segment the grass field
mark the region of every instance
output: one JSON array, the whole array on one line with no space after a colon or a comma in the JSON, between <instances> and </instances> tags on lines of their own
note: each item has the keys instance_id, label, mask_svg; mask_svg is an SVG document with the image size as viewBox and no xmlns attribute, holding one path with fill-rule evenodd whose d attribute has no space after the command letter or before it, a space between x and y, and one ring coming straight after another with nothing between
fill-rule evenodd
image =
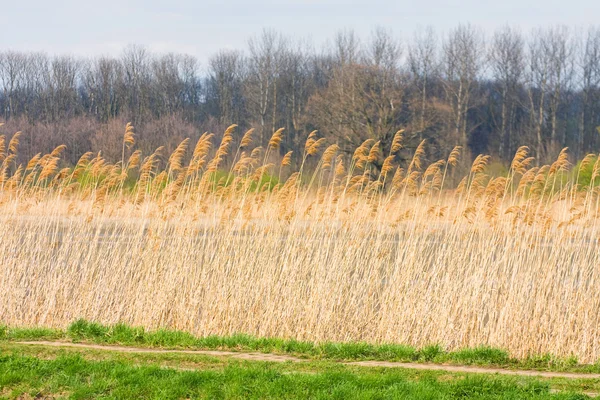
<instances>
[{"instance_id":1,"label":"grass field","mask_svg":"<svg viewBox=\"0 0 600 400\"><path fill-rule=\"evenodd\" d=\"M228 358L183 354L148 354L48 348L41 346L26 346L0 341L0 397L5 398L43 398L50 399L67 397L76 399L99 398L137 399L142 398L172 399L185 398L221 398L225 399L260 398L310 398L373 399L395 398L412 399L452 399L469 398L492 399L504 398L523 399L587 399L586 393L597 393L600 389L597 379L545 379L488 375L349 366L326 361L314 361L303 363L274 363L254 361L241 361Z\"/></svg>"},{"instance_id":2,"label":"grass field","mask_svg":"<svg viewBox=\"0 0 600 400\"><path fill-rule=\"evenodd\" d=\"M105 324L124 323L149 329L178 329L200 337L244 335L280 338L288 343L318 343L310 352L327 351L322 343L368 343L376 347L389 342L399 344L388 348L414 358L429 353L459 354L465 348L501 348L506 359L531 360L549 354L572 363L593 363L600 359L599 332L600 313L598 232L600 160L591 154L572 169L565 149L551 165L537 166L526 148L520 148L506 176L489 176L487 169L488 157L479 155L463 177L457 176L461 148L456 148L445 160L428 161L425 142L409 152L399 131L389 149L368 140L347 157L335 143L328 146L313 133L299 156L278 153L283 131L276 131L268 143L252 144L252 131L235 136L233 126L217 140L206 133L194 145L186 139L171 156L158 151L145 157L136 149L134 132L129 126L124 135L122 160L112 164L99 155L85 154L76 166L61 166L62 147L17 166L18 134L0 148L0 294L0 323L13 327L39 326L64 329L79 317Z\"/></svg>"},{"instance_id":3,"label":"grass field","mask_svg":"<svg viewBox=\"0 0 600 400\"><path fill-rule=\"evenodd\" d=\"M454 351L446 351L438 345L427 346L419 349L410 346L398 344L371 344L363 342L348 342L344 343L326 342L319 343L244 335L195 337L186 332L167 330L148 331L141 327L132 327L122 324L108 326L83 320L74 321L66 330L39 328L11 328L5 327L0 329L0 340L12 343L20 341L45 341L86 343L133 346L145 348L221 350L289 355L309 360L350 361L376 360L381 361L428 363L483 366L527 370L579 372L580 373L600 373L600 364L578 364L577 359L572 357L562 358L547 354L520 359L510 357L507 351L489 347L467 348Z\"/></svg>"}]
</instances>

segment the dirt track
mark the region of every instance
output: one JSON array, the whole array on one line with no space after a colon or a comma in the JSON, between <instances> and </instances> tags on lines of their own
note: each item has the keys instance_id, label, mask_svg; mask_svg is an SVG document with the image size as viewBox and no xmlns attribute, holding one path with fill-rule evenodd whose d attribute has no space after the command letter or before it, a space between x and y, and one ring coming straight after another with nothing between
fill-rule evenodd
<instances>
[{"instance_id":1,"label":"dirt track","mask_svg":"<svg viewBox=\"0 0 600 400\"><path fill-rule=\"evenodd\" d=\"M78 343L45 341L22 341L15 344L55 347L64 347L133 353L153 353L158 354L171 353L204 355L220 357L228 357L245 360L273 362L306 362L311 360L291 356L251 352L240 352L209 350L177 350L142 348L119 346L110 346ZM496 368L435 364L412 363L377 361L358 361L354 362L339 362L343 364L351 366L397 368L444 371L448 372L463 373L495 374L550 378L585 379L600 379L600 374L537 371L533 370L513 370Z\"/></svg>"}]
</instances>

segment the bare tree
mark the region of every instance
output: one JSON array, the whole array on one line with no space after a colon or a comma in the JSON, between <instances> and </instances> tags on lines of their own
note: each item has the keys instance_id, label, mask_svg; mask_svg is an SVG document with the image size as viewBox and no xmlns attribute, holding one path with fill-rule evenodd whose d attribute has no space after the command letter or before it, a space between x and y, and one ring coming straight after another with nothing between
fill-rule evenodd
<instances>
[{"instance_id":1,"label":"bare tree","mask_svg":"<svg viewBox=\"0 0 600 400\"><path fill-rule=\"evenodd\" d=\"M26 60L26 55L15 51L9 51L0 53L0 80L2 84L3 95L6 100L3 109L3 114L5 119L9 119L13 116L16 101L15 96L20 87L22 81Z\"/></svg>"},{"instance_id":2,"label":"bare tree","mask_svg":"<svg viewBox=\"0 0 600 400\"><path fill-rule=\"evenodd\" d=\"M597 137L596 127L600 125L600 29L593 27L587 31L582 49L580 60L581 79L582 105L580 113L580 119L578 139L578 148L581 153L586 148L595 148L598 142Z\"/></svg>"},{"instance_id":3,"label":"bare tree","mask_svg":"<svg viewBox=\"0 0 600 400\"><path fill-rule=\"evenodd\" d=\"M124 81L124 72L122 64L117 60L105 57L101 57L88 63L83 78L83 83L88 97L87 106L90 113L97 116L101 121L106 122L110 119L117 117L125 101Z\"/></svg>"},{"instance_id":4,"label":"bare tree","mask_svg":"<svg viewBox=\"0 0 600 400\"><path fill-rule=\"evenodd\" d=\"M566 143L564 127L561 132L558 132L558 114L560 111L561 101L564 93L570 89L573 71L573 55L575 47L575 43L571 40L571 36L568 28L563 26L559 26L551 28L546 32L543 43L545 46L544 50L549 58L548 88L550 92L550 106L551 132L550 137L552 146L557 150L559 146L564 147Z\"/></svg>"},{"instance_id":5,"label":"bare tree","mask_svg":"<svg viewBox=\"0 0 600 400\"><path fill-rule=\"evenodd\" d=\"M543 132L546 110L548 85L550 65L550 60L548 55L545 50L544 38L540 30L535 30L530 38L529 43L527 63L527 76L526 80L529 104L529 111L530 122L536 141L536 151L538 160L542 159L546 153L546 149L544 145L544 137Z\"/></svg>"},{"instance_id":6,"label":"bare tree","mask_svg":"<svg viewBox=\"0 0 600 400\"><path fill-rule=\"evenodd\" d=\"M138 46L129 46L124 52L121 61L124 67L125 89L127 97L128 111L133 114L134 123L142 122L148 107L149 85L151 79L149 66L150 62L150 55L144 47Z\"/></svg>"},{"instance_id":7,"label":"bare tree","mask_svg":"<svg viewBox=\"0 0 600 400\"><path fill-rule=\"evenodd\" d=\"M213 113L223 125L240 122L244 106L242 102L242 84L244 77L244 59L242 54L237 51L221 51L209 60L209 73L207 87L207 91L208 101L215 105Z\"/></svg>"},{"instance_id":8,"label":"bare tree","mask_svg":"<svg viewBox=\"0 0 600 400\"><path fill-rule=\"evenodd\" d=\"M44 78L49 62L47 55L43 53L32 53L27 56L27 60L25 66L22 84L21 99L17 99L22 103L21 108L23 115L27 117L30 121L34 121L47 118L47 115L44 100L44 93L45 89Z\"/></svg>"},{"instance_id":9,"label":"bare tree","mask_svg":"<svg viewBox=\"0 0 600 400\"><path fill-rule=\"evenodd\" d=\"M369 114L375 116L368 125L372 135L380 140L384 147L391 145L391 141L394 134L399 128L398 124L405 88L404 76L400 73L399 66L402 50L401 43L394 37L392 32L380 27L373 31L363 53L363 62L369 70L366 86L370 89L363 88L363 95L367 97L375 111Z\"/></svg>"},{"instance_id":10,"label":"bare tree","mask_svg":"<svg viewBox=\"0 0 600 400\"><path fill-rule=\"evenodd\" d=\"M158 117L165 115L173 115L178 110L182 109L184 97L184 85L183 80L180 74L181 57L172 53L153 58L150 65L152 77L152 86L154 91L152 98L159 100L158 104L153 107Z\"/></svg>"},{"instance_id":11,"label":"bare tree","mask_svg":"<svg viewBox=\"0 0 600 400\"><path fill-rule=\"evenodd\" d=\"M183 87L182 99L183 101L182 107L190 119L194 120L198 118L197 111L199 108L201 102L200 95L202 89L199 75L199 62L195 57L188 55L180 55L179 72Z\"/></svg>"},{"instance_id":12,"label":"bare tree","mask_svg":"<svg viewBox=\"0 0 600 400\"><path fill-rule=\"evenodd\" d=\"M296 42L288 47L283 56L283 66L280 74L281 106L283 119L279 125L286 127L287 132L284 138L284 144L281 148L282 152L292 149L296 150L300 144L300 139L299 135L303 129L302 118L309 98L316 88L312 65L311 48L306 42Z\"/></svg>"},{"instance_id":13,"label":"bare tree","mask_svg":"<svg viewBox=\"0 0 600 400\"><path fill-rule=\"evenodd\" d=\"M428 118L431 114L428 109L428 100L433 82L439 74L439 67L437 57L437 46L435 34L431 26L423 31L417 31L414 36L412 44L409 48L408 61L408 67L410 71L415 94L412 108L415 110L413 119L418 122L413 124L413 131L419 135L419 139L423 139L423 133L429 128L430 124Z\"/></svg>"},{"instance_id":14,"label":"bare tree","mask_svg":"<svg viewBox=\"0 0 600 400\"><path fill-rule=\"evenodd\" d=\"M346 30L338 31L334 38L334 48L333 52L336 63L341 66L354 64L358 62L361 55L361 44L359 39L353 30L348 29Z\"/></svg>"},{"instance_id":15,"label":"bare tree","mask_svg":"<svg viewBox=\"0 0 600 400\"><path fill-rule=\"evenodd\" d=\"M81 62L73 57L67 56L59 56L51 59L43 75L45 89L45 93L44 97L49 118L53 121L71 117L77 114L79 103L77 89Z\"/></svg>"},{"instance_id":16,"label":"bare tree","mask_svg":"<svg viewBox=\"0 0 600 400\"><path fill-rule=\"evenodd\" d=\"M334 58L336 62L326 87L316 92L310 99L308 116L323 133L338 139L343 150L350 151L367 139L379 140L384 148L389 147L393 135L399 127L402 110L403 84L398 73L399 45L388 32L376 30L362 57L349 56L359 54L356 42L348 32L338 38Z\"/></svg>"},{"instance_id":17,"label":"bare tree","mask_svg":"<svg viewBox=\"0 0 600 400\"><path fill-rule=\"evenodd\" d=\"M492 72L498 91L500 99L500 113L499 130L500 136L498 154L507 160L510 157L513 151L512 139L515 120L516 109L518 105L518 93L522 80L525 63L524 56L524 41L522 35L513 28L507 26L497 31L494 35L490 55Z\"/></svg>"},{"instance_id":18,"label":"bare tree","mask_svg":"<svg viewBox=\"0 0 600 400\"><path fill-rule=\"evenodd\" d=\"M398 128L406 128L406 140L428 139L430 153L446 153L456 144L467 146L474 152L491 152L508 161L518 145L533 144L541 162L552 155L562 146L574 148L576 158L586 151L597 151L600 139L595 128L600 125L600 30L592 27L585 36L576 36L572 30L560 26L536 30L526 37L511 27L500 28L491 39L489 49L481 31L469 25L460 25L441 40L431 29L420 30L406 43L407 57L403 58L403 45L388 30L377 28L363 41L351 30L339 31L325 47L316 49L307 42L293 42L273 31L266 31L250 40L246 54L241 51L222 51L210 58L203 76L195 57L179 54L154 54L139 46L128 46L119 58L99 57L87 59L31 53L0 51L0 117L8 123L4 130L25 126L45 125L47 129L32 129L21 140L29 155L58 142L61 137L81 149L107 142L118 136L116 127L124 121L132 121L145 138L154 145L162 139L169 143L191 127L215 132L234 122L243 128L256 127L263 141L275 128L286 127L286 134L279 151L298 150L308 133L315 129L347 150L368 138L380 140L383 148ZM110 125L110 132L91 141L82 134Z\"/></svg>"},{"instance_id":19,"label":"bare tree","mask_svg":"<svg viewBox=\"0 0 600 400\"><path fill-rule=\"evenodd\" d=\"M472 105L474 92L478 83L479 76L483 69L485 60L485 42L481 32L470 25L460 25L449 34L443 46L443 64L444 84L447 97L452 105L454 115L452 125L457 140L466 148L468 142L469 126L467 114Z\"/></svg>"},{"instance_id":20,"label":"bare tree","mask_svg":"<svg viewBox=\"0 0 600 400\"><path fill-rule=\"evenodd\" d=\"M285 39L279 34L274 31L265 30L259 38L252 38L249 42L248 77L245 84L246 94L251 110L251 115L256 116L259 121L259 135L263 141L266 133L265 129L269 115L271 120L271 131L277 129L276 125L277 121L277 102L279 78L283 63L283 58L285 43Z\"/></svg>"}]
</instances>

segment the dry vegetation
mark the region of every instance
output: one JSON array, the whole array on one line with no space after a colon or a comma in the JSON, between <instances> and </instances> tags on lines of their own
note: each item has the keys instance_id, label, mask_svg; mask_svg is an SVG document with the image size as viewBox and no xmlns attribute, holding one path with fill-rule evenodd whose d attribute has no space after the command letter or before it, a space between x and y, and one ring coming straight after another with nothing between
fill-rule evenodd
<instances>
[{"instance_id":1,"label":"dry vegetation","mask_svg":"<svg viewBox=\"0 0 600 400\"><path fill-rule=\"evenodd\" d=\"M393 342L417 345L439 343L450 349L483 344L505 348L517 356L546 352L590 362L600 358L599 330L600 320L598 229L599 194L592 183L600 172L600 162L590 155L581 163L594 172L589 186L580 185L576 174L570 174L566 149L553 164L537 167L524 146L517 152L507 177L490 177L486 172L488 156L479 156L456 189L446 184L461 153L458 147L444 160L426 164L424 142L405 163L394 156L404 147L400 130L385 155L375 141L367 140L349 158L311 133L294 173L290 154L280 157L278 149L284 131L276 131L264 149L252 141L252 130L236 141L231 126L219 142L207 133L196 143L184 140L172 155L157 152L144 156L136 150L133 129L128 125L123 141L121 161L111 165L99 155L85 154L75 167L60 169L61 146L49 154L35 156L27 165L15 166L19 135L0 140L0 322L11 325L64 327L77 318L182 329L198 335L240 333L314 340Z\"/></svg>"}]
</instances>

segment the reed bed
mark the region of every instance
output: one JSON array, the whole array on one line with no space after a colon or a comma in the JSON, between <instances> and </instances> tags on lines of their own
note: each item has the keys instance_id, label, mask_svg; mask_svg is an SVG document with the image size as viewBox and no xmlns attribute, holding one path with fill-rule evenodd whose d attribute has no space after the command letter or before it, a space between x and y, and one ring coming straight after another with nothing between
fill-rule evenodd
<instances>
[{"instance_id":1,"label":"reed bed","mask_svg":"<svg viewBox=\"0 0 600 400\"><path fill-rule=\"evenodd\" d=\"M600 254L598 250L598 192L594 183L600 171L598 158L590 154L580 165L592 172L591 183L583 185L570 169L566 148L551 165L536 166L526 147L519 148L506 176L494 177L487 173L488 156L479 156L456 188L447 185L462 152L457 146L445 160L426 162L426 143L421 143L405 162L401 130L384 154L379 142L367 141L348 156L312 132L299 156L278 153L284 132L279 129L265 145L253 144L252 131L237 135L233 125L218 140L206 133L195 144L185 139L170 156L159 149L146 157L135 149L135 133L129 124L124 135L122 160L110 164L99 154L84 154L76 166L60 168L62 146L23 165L16 165L19 135L0 141L0 323L16 326L65 327L78 317L109 324L120 322L152 328L169 327L198 335L243 333L316 341L343 341L392 342L420 346L437 343L450 350L485 345L504 348L517 357L543 353L576 357L583 363L600 359Z\"/></svg>"}]
</instances>

